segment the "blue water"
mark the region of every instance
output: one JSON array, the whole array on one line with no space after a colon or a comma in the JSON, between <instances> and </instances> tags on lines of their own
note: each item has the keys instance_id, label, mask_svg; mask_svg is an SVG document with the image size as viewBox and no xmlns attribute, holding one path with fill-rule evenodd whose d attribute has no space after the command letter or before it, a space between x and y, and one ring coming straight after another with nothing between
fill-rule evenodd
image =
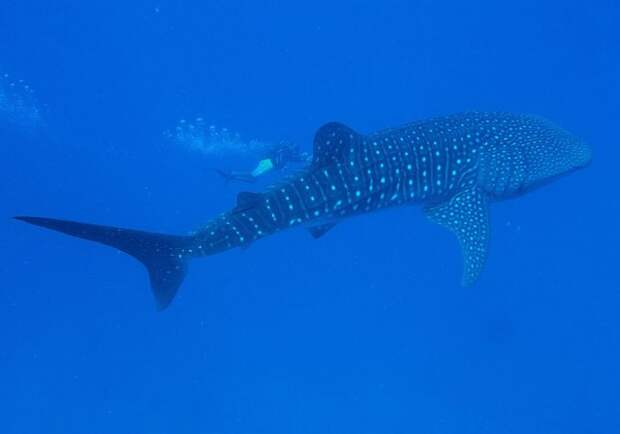
<instances>
[{"instance_id":1,"label":"blue water","mask_svg":"<svg viewBox=\"0 0 620 434\"><path fill-rule=\"evenodd\" d=\"M39 433L473 433L599 434L620 432L620 285L618 257L620 76L620 6L615 0L569 1L387 1L377 2L171 1L95 2L22 0L3 2L0 11L0 73L10 75L0 85L19 79L37 92L14 95L26 119L33 110L42 116L33 123L15 122L15 112L0 109L0 432L12 434ZM163 132L196 115L249 137L265 140L291 140L310 152L313 133L322 123L336 119L364 132L463 110L502 110L543 115L590 142L594 150L594 164L528 195L492 206L491 256L481 280L471 288L460 287L461 257L453 235L426 220L417 207L402 208L347 221L317 241L301 230L282 233L251 246L194 262L187 280L170 309L157 314L142 265L111 249L9 220L15 214L41 215L170 233L186 233L234 204L236 193L249 187L225 184L210 171L208 158L166 141ZM251 169L255 161L242 157L224 162L230 168Z\"/></svg>"}]
</instances>

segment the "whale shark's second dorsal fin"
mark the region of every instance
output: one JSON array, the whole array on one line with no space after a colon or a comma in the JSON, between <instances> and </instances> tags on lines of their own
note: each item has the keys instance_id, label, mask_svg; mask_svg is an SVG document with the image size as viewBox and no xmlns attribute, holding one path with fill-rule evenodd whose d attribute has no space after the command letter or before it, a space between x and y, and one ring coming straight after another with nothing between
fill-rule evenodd
<instances>
[{"instance_id":1,"label":"whale shark's second dorsal fin","mask_svg":"<svg viewBox=\"0 0 620 434\"><path fill-rule=\"evenodd\" d=\"M341 123L335 122L330 122L319 128L315 134L313 152L313 160L312 164L317 167L321 167L334 162L342 160L346 153L353 152L358 148L361 141L361 135L349 127Z\"/></svg>"},{"instance_id":2,"label":"whale shark's second dorsal fin","mask_svg":"<svg viewBox=\"0 0 620 434\"><path fill-rule=\"evenodd\" d=\"M233 211L234 212L243 212L254 207L259 204L263 197L260 193L248 192L240 192L237 196L237 204Z\"/></svg>"},{"instance_id":3,"label":"whale shark's second dorsal fin","mask_svg":"<svg viewBox=\"0 0 620 434\"><path fill-rule=\"evenodd\" d=\"M486 262L490 233L487 198L478 188L474 186L463 190L444 202L431 206L425 207L425 214L432 221L445 227L454 233L459 241L464 259L464 265L462 281L463 286L470 286L477 280Z\"/></svg>"}]
</instances>

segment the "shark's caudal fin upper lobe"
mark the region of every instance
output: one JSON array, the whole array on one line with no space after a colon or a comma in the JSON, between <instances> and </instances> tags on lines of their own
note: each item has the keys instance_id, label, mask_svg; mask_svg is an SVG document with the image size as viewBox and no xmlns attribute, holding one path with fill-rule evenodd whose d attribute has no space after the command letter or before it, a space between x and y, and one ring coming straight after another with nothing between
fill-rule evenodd
<instances>
[{"instance_id":1,"label":"shark's caudal fin upper lobe","mask_svg":"<svg viewBox=\"0 0 620 434\"><path fill-rule=\"evenodd\" d=\"M152 290L154 294L158 309L163 310L170 304L186 275L188 262L191 257L185 254L192 241L192 237L159 234L127 229L46 218L22 216L17 216L15 219L80 238L86 239L114 247L134 257L144 264L149 273Z\"/></svg>"}]
</instances>

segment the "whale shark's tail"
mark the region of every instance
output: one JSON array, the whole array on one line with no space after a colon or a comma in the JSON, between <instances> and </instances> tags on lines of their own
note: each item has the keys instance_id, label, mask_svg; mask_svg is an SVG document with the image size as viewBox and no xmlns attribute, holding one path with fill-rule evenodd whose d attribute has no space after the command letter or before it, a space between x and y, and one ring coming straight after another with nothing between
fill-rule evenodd
<instances>
[{"instance_id":1,"label":"whale shark's tail","mask_svg":"<svg viewBox=\"0 0 620 434\"><path fill-rule=\"evenodd\" d=\"M150 277L151 287L155 297L158 309L163 310L170 304L185 277L189 260L193 238L189 236L181 236L167 235L127 229L46 218L23 216L17 216L15 219L77 237L105 244L116 248L134 257L144 264L148 271Z\"/></svg>"}]
</instances>

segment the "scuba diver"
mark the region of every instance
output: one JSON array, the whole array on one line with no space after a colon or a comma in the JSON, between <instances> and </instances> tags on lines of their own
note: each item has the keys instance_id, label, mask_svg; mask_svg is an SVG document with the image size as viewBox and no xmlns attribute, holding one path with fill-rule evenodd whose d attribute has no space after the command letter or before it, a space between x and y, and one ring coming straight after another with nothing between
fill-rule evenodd
<instances>
[{"instance_id":1,"label":"scuba diver","mask_svg":"<svg viewBox=\"0 0 620 434\"><path fill-rule=\"evenodd\" d=\"M222 157L230 158L245 157L252 155L260 155L260 160L254 169L249 172L227 171L214 167L209 168L228 182L236 182L253 183L261 176L267 173L284 169L289 164L301 164L310 163L311 157L309 153L301 151L298 145L285 141L275 144L258 140L244 140L240 134L225 128L221 128L207 123L201 116L192 121L181 120L174 129L165 131L164 136L172 143L200 153L207 157L216 159Z\"/></svg>"},{"instance_id":2,"label":"scuba diver","mask_svg":"<svg viewBox=\"0 0 620 434\"><path fill-rule=\"evenodd\" d=\"M228 172L218 169L213 169L228 182L235 181L248 183L252 183L256 181L258 177L275 170L283 170L289 163L298 164L302 164L309 163L311 159L311 154L301 151L298 145L284 141L273 147L269 150L264 158L260 160L255 168L250 172L235 172L237 171Z\"/></svg>"}]
</instances>

